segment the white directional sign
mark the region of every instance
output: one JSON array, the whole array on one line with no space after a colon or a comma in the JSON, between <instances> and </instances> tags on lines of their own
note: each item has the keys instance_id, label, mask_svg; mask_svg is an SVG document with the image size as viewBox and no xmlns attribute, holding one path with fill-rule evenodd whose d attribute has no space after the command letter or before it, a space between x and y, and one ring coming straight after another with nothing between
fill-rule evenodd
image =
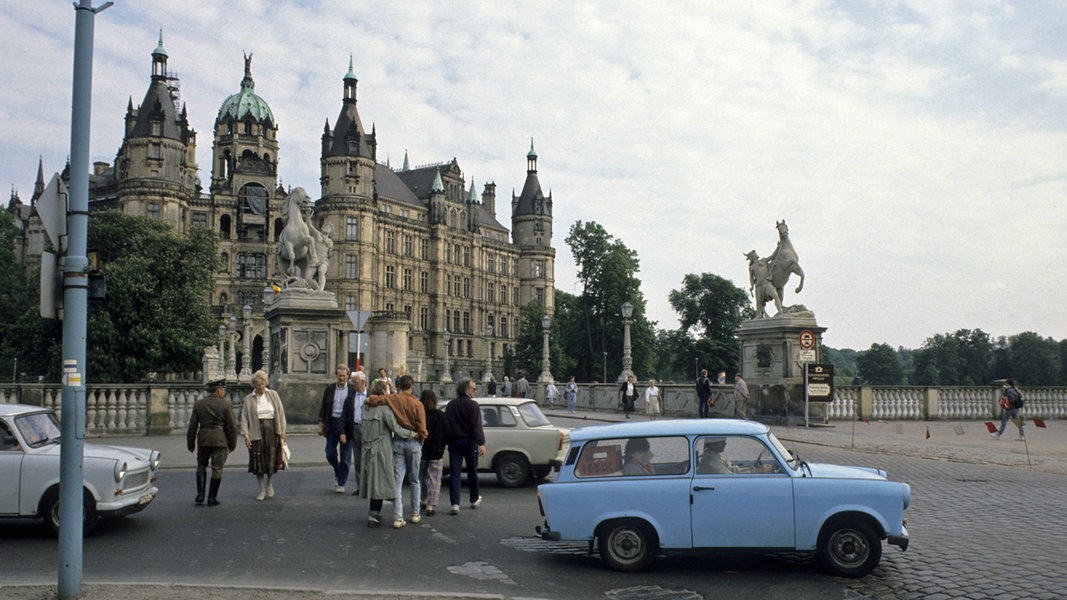
<instances>
[{"instance_id":1,"label":"white directional sign","mask_svg":"<svg viewBox=\"0 0 1067 600\"><path fill-rule=\"evenodd\" d=\"M62 253L63 249L61 245L66 236L67 201L68 197L67 189L57 173L53 175L52 179L36 202L35 206L48 236L54 247Z\"/></svg>"}]
</instances>

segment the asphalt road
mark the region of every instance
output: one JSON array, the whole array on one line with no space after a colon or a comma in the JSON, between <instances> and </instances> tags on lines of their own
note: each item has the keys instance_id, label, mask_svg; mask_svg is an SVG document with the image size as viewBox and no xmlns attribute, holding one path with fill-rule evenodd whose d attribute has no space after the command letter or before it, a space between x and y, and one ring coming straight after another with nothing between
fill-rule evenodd
<instances>
[{"instance_id":1,"label":"asphalt road","mask_svg":"<svg viewBox=\"0 0 1067 600\"><path fill-rule=\"evenodd\" d=\"M504 489L485 477L483 507L453 517L442 513L400 530L366 528L366 500L333 492L331 472L324 466L299 467L277 476L277 498L256 503L254 477L242 471L239 459L227 471L219 507L210 509L192 505L192 471L182 467L161 472L159 499L143 513L103 526L84 542L85 598L189 598L432 597L657 599L766 598L858 600L900 598L1067 598L1067 555L1062 551L1067 522L1062 500L1067 496L1067 476L1015 467L974 464L797 442L797 448L807 460L879 467L912 486L913 502L906 514L913 543L907 552L886 545L880 568L860 581L823 575L809 557L793 555L748 556L696 553L667 556L646 573L621 574L606 570L596 558L586 557L584 545L545 543L532 530L539 521L534 488ZM0 597L21 600L45 598L56 581L56 541L43 535L39 523L0 519ZM110 581L136 584L120 587L99 585ZM31 588L11 587L14 583L39 585Z\"/></svg>"}]
</instances>

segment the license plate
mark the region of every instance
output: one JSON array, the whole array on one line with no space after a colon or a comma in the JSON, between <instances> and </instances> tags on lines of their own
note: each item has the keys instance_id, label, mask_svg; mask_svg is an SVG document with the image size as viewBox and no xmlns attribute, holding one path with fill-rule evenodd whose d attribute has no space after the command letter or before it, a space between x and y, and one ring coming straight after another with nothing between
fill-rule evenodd
<instances>
[{"instance_id":1,"label":"license plate","mask_svg":"<svg viewBox=\"0 0 1067 600\"><path fill-rule=\"evenodd\" d=\"M143 505L151 502L154 498L154 494L150 492L146 494L139 499L139 504Z\"/></svg>"}]
</instances>

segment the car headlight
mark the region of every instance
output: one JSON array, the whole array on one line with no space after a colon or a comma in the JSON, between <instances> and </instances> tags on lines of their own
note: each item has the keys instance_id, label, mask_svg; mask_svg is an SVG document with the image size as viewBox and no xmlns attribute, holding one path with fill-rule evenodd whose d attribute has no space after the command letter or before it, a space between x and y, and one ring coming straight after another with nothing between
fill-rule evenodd
<instances>
[{"instance_id":1,"label":"car headlight","mask_svg":"<svg viewBox=\"0 0 1067 600\"><path fill-rule=\"evenodd\" d=\"M149 460L149 464L152 471L156 471L159 467L161 462L161 452L155 450L151 452Z\"/></svg>"},{"instance_id":2,"label":"car headlight","mask_svg":"<svg viewBox=\"0 0 1067 600\"><path fill-rule=\"evenodd\" d=\"M114 472L115 480L117 483L121 483L127 472L128 468L128 464L124 461L116 461Z\"/></svg>"}]
</instances>

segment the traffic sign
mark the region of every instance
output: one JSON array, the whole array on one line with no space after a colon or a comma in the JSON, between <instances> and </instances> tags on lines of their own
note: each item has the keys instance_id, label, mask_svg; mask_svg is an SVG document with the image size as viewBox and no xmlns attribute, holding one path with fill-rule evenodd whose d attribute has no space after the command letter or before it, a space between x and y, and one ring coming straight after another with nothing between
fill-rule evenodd
<instances>
[{"instance_id":1,"label":"traffic sign","mask_svg":"<svg viewBox=\"0 0 1067 600\"><path fill-rule=\"evenodd\" d=\"M801 348L806 349L810 349L814 347L815 343L815 334L810 330L803 330L799 335L799 341Z\"/></svg>"}]
</instances>

